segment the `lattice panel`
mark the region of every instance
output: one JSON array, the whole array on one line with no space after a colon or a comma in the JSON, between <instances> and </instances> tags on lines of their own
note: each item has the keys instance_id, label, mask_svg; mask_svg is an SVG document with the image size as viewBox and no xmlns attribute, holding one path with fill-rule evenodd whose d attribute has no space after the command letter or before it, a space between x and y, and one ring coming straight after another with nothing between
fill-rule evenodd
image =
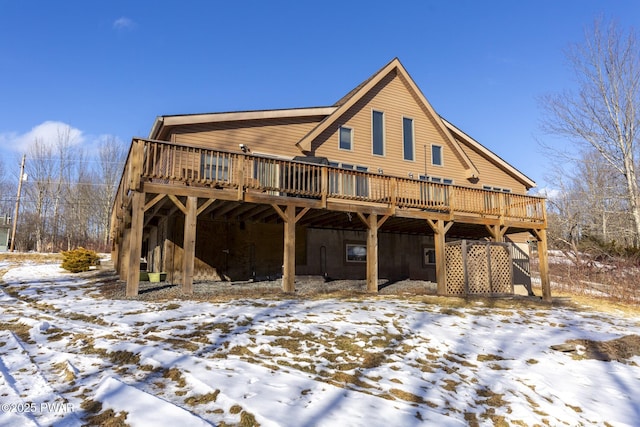
<instances>
[{"instance_id":1,"label":"lattice panel","mask_svg":"<svg viewBox=\"0 0 640 427\"><path fill-rule=\"evenodd\" d=\"M486 245L482 243L467 243L466 248L467 276L468 284L468 294L487 294L491 292L489 272L489 268Z\"/></svg>"},{"instance_id":2,"label":"lattice panel","mask_svg":"<svg viewBox=\"0 0 640 427\"><path fill-rule=\"evenodd\" d=\"M445 247L446 269L446 289L447 295L455 295L459 296L485 294L506 294L513 293L513 283L512 260L508 245L492 242L462 240L455 242L448 242Z\"/></svg>"},{"instance_id":3,"label":"lattice panel","mask_svg":"<svg viewBox=\"0 0 640 427\"><path fill-rule=\"evenodd\" d=\"M455 242L458 244L449 244L445 247L446 269L446 295L455 295L462 296L466 295L465 282L465 274L463 262L461 242Z\"/></svg>"},{"instance_id":4,"label":"lattice panel","mask_svg":"<svg viewBox=\"0 0 640 427\"><path fill-rule=\"evenodd\" d=\"M491 293L513 293L512 265L511 258L508 247L500 245L490 245L489 247L491 263Z\"/></svg>"}]
</instances>

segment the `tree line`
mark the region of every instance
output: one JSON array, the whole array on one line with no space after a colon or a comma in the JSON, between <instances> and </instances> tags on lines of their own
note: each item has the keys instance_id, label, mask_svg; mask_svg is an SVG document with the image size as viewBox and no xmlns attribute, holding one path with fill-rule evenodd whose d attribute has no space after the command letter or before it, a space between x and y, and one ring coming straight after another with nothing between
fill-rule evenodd
<instances>
[{"instance_id":1,"label":"tree line","mask_svg":"<svg viewBox=\"0 0 640 427\"><path fill-rule=\"evenodd\" d=\"M90 150L75 142L70 128L61 126L51 140L35 139L29 146L25 154L26 159L21 191L20 204L14 247L19 251L54 252L82 247L99 251L110 251L110 215L113 199L119 182L127 152L127 146L114 137L106 137ZM0 163L0 216L13 216L20 172L18 160L9 165L7 161Z\"/></svg>"},{"instance_id":2,"label":"tree line","mask_svg":"<svg viewBox=\"0 0 640 427\"><path fill-rule=\"evenodd\" d=\"M600 19L585 31L585 41L570 46L565 54L575 79L575 88L541 97L541 105L545 115L542 129L559 139L543 145L549 156L551 181L555 183L554 193L548 194L549 231L553 246L578 254L583 251L604 255L640 255L640 197L638 175L640 148L640 45L635 28L621 29L615 21L607 22Z\"/></svg>"}]
</instances>

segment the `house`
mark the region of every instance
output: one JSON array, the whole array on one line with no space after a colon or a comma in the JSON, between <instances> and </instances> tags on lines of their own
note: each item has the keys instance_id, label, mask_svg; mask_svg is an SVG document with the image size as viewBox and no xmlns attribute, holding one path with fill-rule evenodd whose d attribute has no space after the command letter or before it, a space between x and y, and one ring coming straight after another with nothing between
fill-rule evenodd
<instances>
[{"instance_id":1,"label":"house","mask_svg":"<svg viewBox=\"0 0 640 427\"><path fill-rule=\"evenodd\" d=\"M295 275L323 275L333 278L366 278L368 291L377 292L379 278L430 280L437 283L439 294L475 293L468 285L491 272L512 279L510 259L504 242L510 235L530 235L537 239L544 298L550 299L547 264L545 199L526 195L536 183L454 125L437 114L398 59L394 59L332 106L274 110L159 116L146 139L133 139L112 212L113 260L122 279L127 281L127 295L138 294L140 259L144 257L150 271L166 271L168 282L181 284L184 292L193 292L193 281L257 279L282 276L282 288L287 292L295 291ZM480 254L482 270L468 270L470 253ZM484 277L490 288L479 288L478 293L494 293L490 278ZM460 245L455 242L477 242L479 246Z\"/></svg>"},{"instance_id":2,"label":"house","mask_svg":"<svg viewBox=\"0 0 640 427\"><path fill-rule=\"evenodd\" d=\"M5 252L9 249L10 241L10 235L11 231L10 229L12 224L10 216L5 215L2 217L0 217L0 252Z\"/></svg>"}]
</instances>

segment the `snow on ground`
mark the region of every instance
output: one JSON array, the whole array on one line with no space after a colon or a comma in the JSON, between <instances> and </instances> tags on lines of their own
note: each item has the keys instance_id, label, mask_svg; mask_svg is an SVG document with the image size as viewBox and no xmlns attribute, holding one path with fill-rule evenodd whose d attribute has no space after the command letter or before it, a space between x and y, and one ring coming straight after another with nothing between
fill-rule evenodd
<instances>
[{"instance_id":1,"label":"snow on ground","mask_svg":"<svg viewBox=\"0 0 640 427\"><path fill-rule=\"evenodd\" d=\"M107 300L100 296L91 274L72 275L51 264L6 265L0 293L0 426L75 426L118 417L131 426L220 425L304 426L475 425L595 425L634 426L640 418L640 356L624 361L579 360L570 354L549 349L570 339L608 340L640 332L640 318L534 304L474 302L433 303L437 300L386 297L260 300L243 299L228 302Z\"/></svg>"}]
</instances>

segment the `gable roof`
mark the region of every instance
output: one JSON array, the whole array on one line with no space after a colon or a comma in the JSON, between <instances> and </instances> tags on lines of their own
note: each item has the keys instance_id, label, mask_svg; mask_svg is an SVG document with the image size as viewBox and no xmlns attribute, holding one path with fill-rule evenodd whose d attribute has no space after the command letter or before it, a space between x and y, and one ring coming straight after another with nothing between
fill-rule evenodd
<instances>
[{"instance_id":1,"label":"gable roof","mask_svg":"<svg viewBox=\"0 0 640 427\"><path fill-rule=\"evenodd\" d=\"M403 78L411 90L442 132L456 153L462 161L465 168L467 178L478 178L479 172L456 140L451 134L440 117L436 113L401 63L398 58L395 58L382 68L343 97L334 105L336 108L334 112L327 117L299 141L295 144L304 152L311 152L312 141L337 120L357 102L361 99L383 79L391 73L396 73Z\"/></svg>"},{"instance_id":2,"label":"gable roof","mask_svg":"<svg viewBox=\"0 0 640 427\"><path fill-rule=\"evenodd\" d=\"M336 107L331 106L327 107L318 107L268 110L261 110L230 112L209 113L199 114L173 115L158 116L155 120L149 135L148 139L158 139L162 132L169 127L221 122L251 120L304 117L315 116L327 116L334 112Z\"/></svg>"},{"instance_id":3,"label":"gable roof","mask_svg":"<svg viewBox=\"0 0 640 427\"><path fill-rule=\"evenodd\" d=\"M395 58L340 99L332 106L246 111L193 114L171 115L158 116L155 120L149 135L148 139L160 139L163 134L172 127L221 122L252 120L306 117L318 117L319 124L294 145L303 152L310 152L312 140L338 119L345 112L368 93L377 84L391 73L396 73L403 78L406 83L443 133L465 165L468 178L479 177L479 172L467 154L462 144L474 150L522 183L528 189L536 186L535 182L474 139L436 113L401 63L398 58Z\"/></svg>"},{"instance_id":4,"label":"gable roof","mask_svg":"<svg viewBox=\"0 0 640 427\"><path fill-rule=\"evenodd\" d=\"M536 187L536 183L521 172L512 166L497 155L461 130L443 118L441 118L442 121L452 133L464 143L479 153L490 161L494 163L500 168L512 176L519 181L528 189Z\"/></svg>"}]
</instances>

